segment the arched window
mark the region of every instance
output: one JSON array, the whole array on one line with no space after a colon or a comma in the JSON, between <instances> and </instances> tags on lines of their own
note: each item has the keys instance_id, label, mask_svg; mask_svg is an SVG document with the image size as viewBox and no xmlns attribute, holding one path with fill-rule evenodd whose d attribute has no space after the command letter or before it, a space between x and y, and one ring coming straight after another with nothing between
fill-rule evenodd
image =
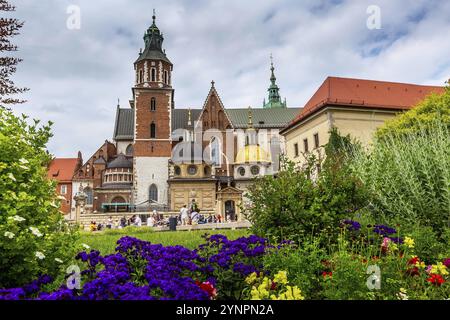
<instances>
[{"instance_id":1,"label":"arched window","mask_svg":"<svg viewBox=\"0 0 450 320\"><path fill-rule=\"evenodd\" d=\"M149 199L150 203L159 201L158 200L158 190L156 185L154 184L152 184L149 189Z\"/></svg>"},{"instance_id":2,"label":"arched window","mask_svg":"<svg viewBox=\"0 0 450 320\"><path fill-rule=\"evenodd\" d=\"M126 149L126 155L131 156L133 155L133 145L131 144L129 144Z\"/></svg>"},{"instance_id":3,"label":"arched window","mask_svg":"<svg viewBox=\"0 0 450 320\"><path fill-rule=\"evenodd\" d=\"M157 69L153 68L151 70L151 81L154 82L156 81L156 70Z\"/></svg>"},{"instance_id":4,"label":"arched window","mask_svg":"<svg viewBox=\"0 0 450 320\"><path fill-rule=\"evenodd\" d=\"M156 100L153 96L151 99L151 103L150 110L152 111L156 111Z\"/></svg>"},{"instance_id":5,"label":"arched window","mask_svg":"<svg viewBox=\"0 0 450 320\"><path fill-rule=\"evenodd\" d=\"M139 83L142 83L144 80L144 73L142 69L139 71Z\"/></svg>"},{"instance_id":6,"label":"arched window","mask_svg":"<svg viewBox=\"0 0 450 320\"><path fill-rule=\"evenodd\" d=\"M87 197L86 200L86 204L88 205L92 205L93 203L93 192L91 188L89 187L85 187L87 188L83 188L85 189L83 190Z\"/></svg>"},{"instance_id":7,"label":"arched window","mask_svg":"<svg viewBox=\"0 0 450 320\"><path fill-rule=\"evenodd\" d=\"M168 84L168 72L166 71L164 71L164 83L167 84Z\"/></svg>"},{"instance_id":8,"label":"arched window","mask_svg":"<svg viewBox=\"0 0 450 320\"><path fill-rule=\"evenodd\" d=\"M150 138L156 138L156 127L155 123L152 122L150 126Z\"/></svg>"},{"instance_id":9,"label":"arched window","mask_svg":"<svg viewBox=\"0 0 450 320\"><path fill-rule=\"evenodd\" d=\"M214 136L211 140L210 145L211 154L210 155L211 161L214 166L221 166L221 159L220 144L219 140L215 137Z\"/></svg>"}]
</instances>

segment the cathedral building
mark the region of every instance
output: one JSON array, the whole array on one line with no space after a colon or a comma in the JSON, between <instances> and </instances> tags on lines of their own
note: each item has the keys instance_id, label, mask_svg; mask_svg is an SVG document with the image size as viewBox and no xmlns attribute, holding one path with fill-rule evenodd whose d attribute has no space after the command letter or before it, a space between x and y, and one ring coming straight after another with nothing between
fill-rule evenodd
<instances>
[{"instance_id":1,"label":"cathedral building","mask_svg":"<svg viewBox=\"0 0 450 320\"><path fill-rule=\"evenodd\" d=\"M73 178L73 191L83 190L87 197L84 214L96 214L110 212L150 212L154 210L161 212L178 212L182 206L195 202L202 213L228 215L237 220L241 219L240 206L248 204L244 193L256 177L276 174L279 166L279 155L284 149L284 140L279 131L291 122L300 112L301 108L287 108L286 100L282 101L276 81L274 65L272 61L268 100L259 108L228 108L223 104L213 80L202 108L189 108L175 107L174 89L172 85L173 64L168 58L163 47L164 38L156 23L154 14L153 22L144 35L145 46L134 63L135 81L132 87L132 97L128 107L117 106L113 141L107 141L78 169ZM75 205L73 201L70 219L74 218Z\"/></svg>"}]
</instances>

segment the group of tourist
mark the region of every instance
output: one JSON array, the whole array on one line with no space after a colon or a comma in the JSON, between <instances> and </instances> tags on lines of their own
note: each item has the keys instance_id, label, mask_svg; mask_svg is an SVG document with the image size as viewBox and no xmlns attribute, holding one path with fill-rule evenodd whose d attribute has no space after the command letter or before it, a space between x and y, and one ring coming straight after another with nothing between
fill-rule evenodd
<instances>
[{"instance_id":1,"label":"group of tourist","mask_svg":"<svg viewBox=\"0 0 450 320\"><path fill-rule=\"evenodd\" d=\"M177 220L177 224L184 225L191 225L211 223L219 223L235 221L234 216L227 212L224 217L220 214L214 215L209 213L207 217L201 214L197 204L193 199L189 206L185 205L181 208ZM100 231L104 229L121 229L130 226L142 226L143 224L141 217L135 214L128 219L124 215L122 218L114 220L112 216L108 218L105 224L98 224L94 221L91 221L90 228L91 231ZM167 224L162 214L158 214L156 210L153 210L153 212L147 219L145 223L149 227L161 226Z\"/></svg>"},{"instance_id":2,"label":"group of tourist","mask_svg":"<svg viewBox=\"0 0 450 320\"><path fill-rule=\"evenodd\" d=\"M230 222L235 221L233 216L228 212L225 216L225 220L220 213L216 215L209 214L206 218L201 214L197 204L194 199L193 199L188 208L186 204L181 208L179 213L178 220L179 224L184 225L202 224L211 223L217 223Z\"/></svg>"}]
</instances>

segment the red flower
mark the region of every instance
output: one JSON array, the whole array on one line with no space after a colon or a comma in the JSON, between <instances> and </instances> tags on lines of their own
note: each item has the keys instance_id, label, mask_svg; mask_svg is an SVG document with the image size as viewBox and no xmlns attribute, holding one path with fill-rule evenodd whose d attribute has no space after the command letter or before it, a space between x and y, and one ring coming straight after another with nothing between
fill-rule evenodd
<instances>
[{"instance_id":1,"label":"red flower","mask_svg":"<svg viewBox=\"0 0 450 320\"><path fill-rule=\"evenodd\" d=\"M203 290L206 292L207 292L211 299L217 296L217 291L215 287L209 282L205 282L201 283L198 281L194 282Z\"/></svg>"},{"instance_id":2,"label":"red flower","mask_svg":"<svg viewBox=\"0 0 450 320\"><path fill-rule=\"evenodd\" d=\"M416 265L419 261L420 263L420 261L419 257L416 256L412 258L408 261L408 264L412 265Z\"/></svg>"},{"instance_id":3,"label":"red flower","mask_svg":"<svg viewBox=\"0 0 450 320\"><path fill-rule=\"evenodd\" d=\"M426 280L432 284L439 286L445 282L445 280L441 275L437 274L430 274L430 277Z\"/></svg>"},{"instance_id":4,"label":"red flower","mask_svg":"<svg viewBox=\"0 0 450 320\"><path fill-rule=\"evenodd\" d=\"M332 272L328 272L324 271L323 273L322 271L322 275L325 280L327 277L332 278Z\"/></svg>"},{"instance_id":5,"label":"red flower","mask_svg":"<svg viewBox=\"0 0 450 320\"><path fill-rule=\"evenodd\" d=\"M271 286L271 290L275 290L277 287L277 283L276 282L272 282Z\"/></svg>"},{"instance_id":6,"label":"red flower","mask_svg":"<svg viewBox=\"0 0 450 320\"><path fill-rule=\"evenodd\" d=\"M413 276L419 275L419 271L418 267L414 267L411 269L407 269L406 272L408 275Z\"/></svg>"}]
</instances>

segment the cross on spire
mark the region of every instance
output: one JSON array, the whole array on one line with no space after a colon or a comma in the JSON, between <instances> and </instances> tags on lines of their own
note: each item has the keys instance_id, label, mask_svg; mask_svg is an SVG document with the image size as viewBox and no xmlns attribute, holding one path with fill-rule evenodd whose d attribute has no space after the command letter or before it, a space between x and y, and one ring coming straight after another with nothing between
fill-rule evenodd
<instances>
[{"instance_id":1,"label":"cross on spire","mask_svg":"<svg viewBox=\"0 0 450 320\"><path fill-rule=\"evenodd\" d=\"M215 82L213 79L211 82L211 86L214 87L215 86Z\"/></svg>"}]
</instances>

